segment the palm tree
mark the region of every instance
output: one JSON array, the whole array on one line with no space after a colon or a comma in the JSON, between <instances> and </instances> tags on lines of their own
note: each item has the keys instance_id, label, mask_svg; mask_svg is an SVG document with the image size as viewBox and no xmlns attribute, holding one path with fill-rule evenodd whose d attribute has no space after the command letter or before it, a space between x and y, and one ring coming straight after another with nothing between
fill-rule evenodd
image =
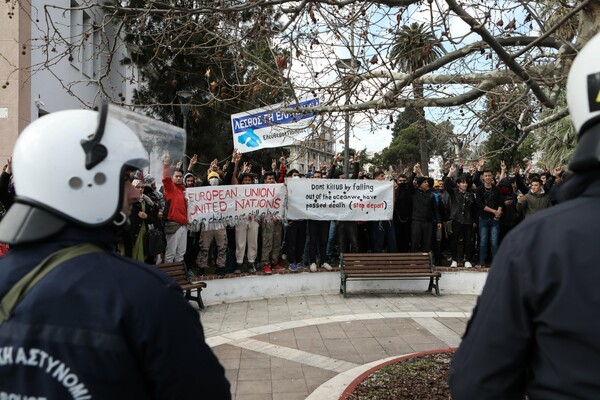
<instances>
[{"instance_id":1,"label":"palm tree","mask_svg":"<svg viewBox=\"0 0 600 400\"><path fill-rule=\"evenodd\" d=\"M577 145L578 135L574 128L570 118L563 118L555 123L538 129L533 132L537 151L540 155L540 162L548 166L552 169L553 167L567 165L572 156ZM558 106L562 107L566 106L566 100L564 95L558 99ZM550 109L541 114L540 118L543 119L551 114Z\"/></svg>"},{"instance_id":2,"label":"palm tree","mask_svg":"<svg viewBox=\"0 0 600 400\"><path fill-rule=\"evenodd\" d=\"M432 32L428 30L425 24L411 23L413 24L402 26L395 34L394 43L391 49L389 58L397 67L400 72L411 73L424 66L434 61L442 55L442 49L438 40ZM428 172L429 153L428 144L428 131L423 108L416 108L419 118L419 143L421 163L423 173L427 176ZM413 82L413 90L415 100L422 99L424 95L423 85Z\"/></svg>"}]
</instances>

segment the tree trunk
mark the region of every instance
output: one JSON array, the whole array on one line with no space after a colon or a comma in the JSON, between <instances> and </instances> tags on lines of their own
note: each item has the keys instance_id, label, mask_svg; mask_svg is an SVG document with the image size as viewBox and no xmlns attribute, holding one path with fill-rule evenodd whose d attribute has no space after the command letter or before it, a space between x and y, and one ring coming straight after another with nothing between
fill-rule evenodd
<instances>
[{"instance_id":1,"label":"tree trunk","mask_svg":"<svg viewBox=\"0 0 600 400\"><path fill-rule=\"evenodd\" d=\"M579 34L578 35L577 44L580 45L590 40L595 34L599 32L600 28L600 3L592 2L580 12Z\"/></svg>"},{"instance_id":2,"label":"tree trunk","mask_svg":"<svg viewBox=\"0 0 600 400\"><path fill-rule=\"evenodd\" d=\"M428 167L429 161L429 147L428 142L429 136L428 132L427 125L423 108L415 108L418 115L419 121L418 125L419 139L420 159L421 169L424 175L427 176L429 175ZM418 84L414 84L413 87L415 100L419 100L424 98L423 86Z\"/></svg>"}]
</instances>

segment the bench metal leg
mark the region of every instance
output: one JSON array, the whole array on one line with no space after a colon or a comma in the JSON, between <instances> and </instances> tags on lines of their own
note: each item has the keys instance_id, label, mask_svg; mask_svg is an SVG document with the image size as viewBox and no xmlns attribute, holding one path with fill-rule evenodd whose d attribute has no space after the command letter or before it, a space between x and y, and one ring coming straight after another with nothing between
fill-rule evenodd
<instances>
[{"instance_id":1,"label":"bench metal leg","mask_svg":"<svg viewBox=\"0 0 600 400\"><path fill-rule=\"evenodd\" d=\"M185 292L185 298L189 300L193 300L193 301L197 302L199 309L203 310L205 308L201 295L202 288L197 288L197 296L193 296L190 289Z\"/></svg>"},{"instance_id":2,"label":"bench metal leg","mask_svg":"<svg viewBox=\"0 0 600 400\"><path fill-rule=\"evenodd\" d=\"M429 286L426 292L427 292L431 293L432 289L435 289L435 293L438 297L440 295L439 288L439 277L430 277L430 281ZM434 280L435 278L435 282L434 284Z\"/></svg>"},{"instance_id":3,"label":"bench metal leg","mask_svg":"<svg viewBox=\"0 0 600 400\"><path fill-rule=\"evenodd\" d=\"M341 279L340 290L340 294L344 294L343 295L345 299L347 296L346 281L347 280L342 277Z\"/></svg>"}]
</instances>

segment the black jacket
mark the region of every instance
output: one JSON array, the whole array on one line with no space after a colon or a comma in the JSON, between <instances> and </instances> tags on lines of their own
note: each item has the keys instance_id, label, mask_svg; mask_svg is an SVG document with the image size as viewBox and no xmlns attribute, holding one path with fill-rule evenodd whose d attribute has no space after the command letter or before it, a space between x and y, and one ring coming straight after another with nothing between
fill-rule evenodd
<instances>
[{"instance_id":1,"label":"black jacket","mask_svg":"<svg viewBox=\"0 0 600 400\"><path fill-rule=\"evenodd\" d=\"M456 183L451 178L447 177L444 180L444 187L450 196L450 204L449 219L457 222L461 224L472 224L477 216L474 193L469 190L463 193L456 187Z\"/></svg>"},{"instance_id":2,"label":"black jacket","mask_svg":"<svg viewBox=\"0 0 600 400\"><path fill-rule=\"evenodd\" d=\"M412 220L425 222L440 223L442 222L438 203L434 198L433 192L416 189L413 194L412 199Z\"/></svg>"},{"instance_id":3,"label":"black jacket","mask_svg":"<svg viewBox=\"0 0 600 400\"><path fill-rule=\"evenodd\" d=\"M52 399L80 398L107 399L196 399L200 396L209 399L230 399L229 383L225 377L223 368L205 342L198 314L185 299L176 283L156 268L119 256L111 251L84 255L67 261L45 276L23 299L15 309L13 316L0 327L0 392ZM68 228L58 238L30 245L15 246L0 262L0 297L4 296L11 286L49 254L63 247L87 241L107 247L112 239L106 231Z\"/></svg>"},{"instance_id":4,"label":"black jacket","mask_svg":"<svg viewBox=\"0 0 600 400\"><path fill-rule=\"evenodd\" d=\"M493 185L492 187L488 189L483 185L478 186L475 192L477 207L479 214L479 218L486 219L492 219L495 217L494 214L486 211L484 211L485 206L495 209L503 205L502 198L501 194L497 186Z\"/></svg>"},{"instance_id":5,"label":"black jacket","mask_svg":"<svg viewBox=\"0 0 600 400\"><path fill-rule=\"evenodd\" d=\"M600 268L596 251L600 221L598 206L600 202L600 179L590 185L579 197L537 213L515 227L505 238L494 261L481 296L470 320L463 340L453 360L450 383L453 399L522 399L526 390L530 399L600 399L600 340L600 324L596 315L600 307L600 291L596 285L600 280Z\"/></svg>"}]
</instances>

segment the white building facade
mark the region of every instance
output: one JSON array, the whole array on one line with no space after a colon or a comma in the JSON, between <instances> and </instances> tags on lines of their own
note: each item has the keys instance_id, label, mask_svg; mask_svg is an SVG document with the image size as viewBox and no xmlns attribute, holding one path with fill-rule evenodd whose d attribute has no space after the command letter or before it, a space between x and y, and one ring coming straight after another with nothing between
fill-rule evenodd
<instances>
[{"instance_id":1,"label":"white building facade","mask_svg":"<svg viewBox=\"0 0 600 400\"><path fill-rule=\"evenodd\" d=\"M0 14L0 79L2 85L0 92L0 164L4 165L20 132L32 121L47 113L76 108L91 108L105 99L118 103L130 102L133 89L137 83L137 77L132 67L121 62L127 57L127 50L117 36L115 24L102 18L98 8L71 0L10 2L15 6L10 15L6 13Z\"/></svg>"}]
</instances>

